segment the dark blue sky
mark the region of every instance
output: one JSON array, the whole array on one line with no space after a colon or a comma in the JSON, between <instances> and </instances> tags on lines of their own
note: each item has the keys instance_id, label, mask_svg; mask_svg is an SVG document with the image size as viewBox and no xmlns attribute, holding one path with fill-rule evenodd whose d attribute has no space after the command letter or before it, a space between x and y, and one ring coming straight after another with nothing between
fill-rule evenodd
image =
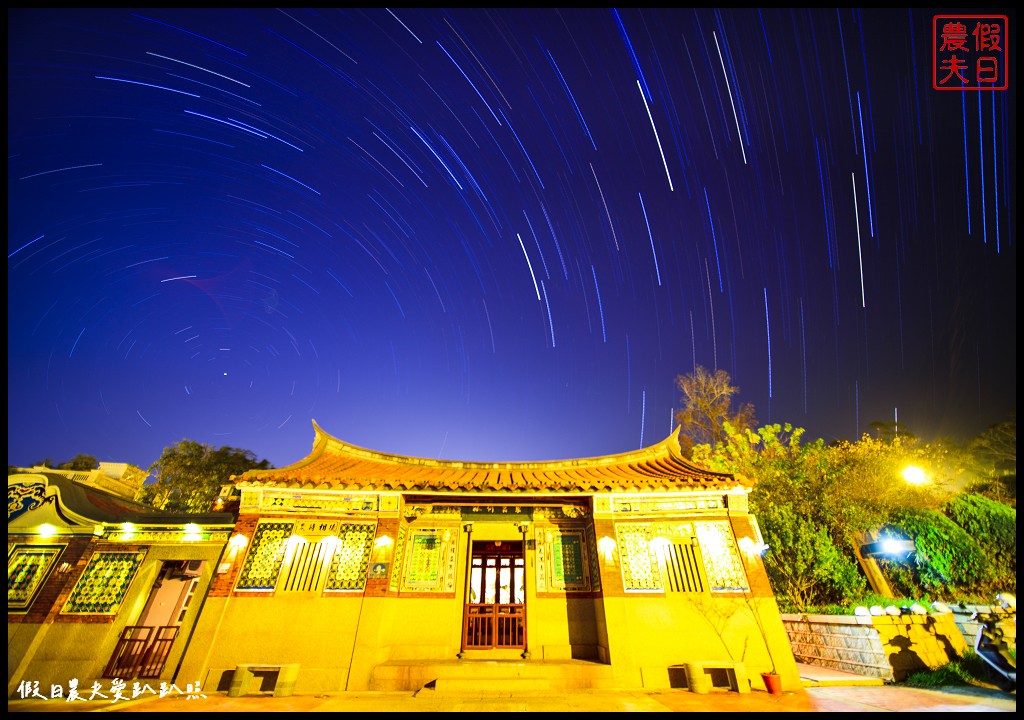
<instances>
[{"instance_id":1,"label":"dark blue sky","mask_svg":"<svg viewBox=\"0 0 1024 720\"><path fill-rule=\"evenodd\" d=\"M541 460L620 453L668 436L681 398L673 379L699 365L727 370L762 422L793 422L813 437L857 439L876 420L897 420L921 437L970 437L1016 410L1016 77L1006 91L952 92L932 89L932 10L692 10L175 9L9 10L8 219L9 464L82 454L147 466L181 438L248 449L279 467L297 461L312 448L312 420L345 441L386 452L464 460ZM1015 15L1010 13L1010 51L1015 51Z\"/></svg>"}]
</instances>

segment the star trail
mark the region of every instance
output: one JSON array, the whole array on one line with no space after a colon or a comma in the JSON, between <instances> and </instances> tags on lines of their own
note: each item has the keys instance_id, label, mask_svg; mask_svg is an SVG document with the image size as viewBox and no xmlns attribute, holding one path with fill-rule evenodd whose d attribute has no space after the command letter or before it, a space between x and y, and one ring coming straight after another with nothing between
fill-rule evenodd
<instances>
[{"instance_id":1,"label":"star trail","mask_svg":"<svg viewBox=\"0 0 1024 720\"><path fill-rule=\"evenodd\" d=\"M825 440L858 439L874 421L896 421L921 438L969 438L1016 410L1016 79L1011 71L1007 90L944 93L932 87L934 13L924 9L242 9L61 9L8 9L8 452L10 465L84 454L146 467L181 438L247 449L281 468L307 455L314 421L344 441L385 452L459 460L547 460L626 452L665 438L681 401L674 379L699 365L726 370L763 423L790 422ZM1015 52L1015 13L980 9L1009 16L1006 44Z\"/></svg>"}]
</instances>

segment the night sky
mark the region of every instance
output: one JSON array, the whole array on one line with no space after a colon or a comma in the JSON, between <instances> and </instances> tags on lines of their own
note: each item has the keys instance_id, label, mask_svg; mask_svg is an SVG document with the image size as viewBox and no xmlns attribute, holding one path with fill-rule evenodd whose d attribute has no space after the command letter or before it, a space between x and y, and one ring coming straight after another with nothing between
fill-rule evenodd
<instances>
[{"instance_id":1,"label":"night sky","mask_svg":"<svg viewBox=\"0 0 1024 720\"><path fill-rule=\"evenodd\" d=\"M939 91L932 88L932 18L937 10L892 10L190 9L8 10L8 459L17 465L84 454L146 467L181 438L246 449L280 467L301 460L313 446L313 420L346 442L384 452L458 460L548 460L626 452L665 439L682 400L674 379L699 365L727 370L761 423L792 422L813 438L856 439L875 421L897 421L923 439L972 436L1007 417L1016 406L1016 134L1014 65L1006 91ZM1017 47L1013 11L979 10L1009 15L1011 62Z\"/></svg>"}]
</instances>

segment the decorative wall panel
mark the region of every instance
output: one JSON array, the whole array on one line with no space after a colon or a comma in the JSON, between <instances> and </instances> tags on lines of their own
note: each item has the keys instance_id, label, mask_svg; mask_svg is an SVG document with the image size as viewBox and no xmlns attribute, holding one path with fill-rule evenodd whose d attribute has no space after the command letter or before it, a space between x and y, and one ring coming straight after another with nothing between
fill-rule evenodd
<instances>
[{"instance_id":1,"label":"decorative wall panel","mask_svg":"<svg viewBox=\"0 0 1024 720\"><path fill-rule=\"evenodd\" d=\"M458 533L459 528L412 528L409 532L405 545L405 566L402 581L402 591L454 593Z\"/></svg>"},{"instance_id":2,"label":"decorative wall panel","mask_svg":"<svg viewBox=\"0 0 1024 720\"><path fill-rule=\"evenodd\" d=\"M702 553L707 577L712 591L719 592L743 592L749 590L749 586L733 533L728 521L700 521L695 523L695 531Z\"/></svg>"},{"instance_id":3,"label":"decorative wall panel","mask_svg":"<svg viewBox=\"0 0 1024 720\"><path fill-rule=\"evenodd\" d=\"M83 614L116 615L145 556L144 550L133 552L96 552L89 561L82 576L76 584L62 610L62 614Z\"/></svg>"},{"instance_id":4,"label":"decorative wall panel","mask_svg":"<svg viewBox=\"0 0 1024 720\"><path fill-rule=\"evenodd\" d=\"M602 591L598 551L597 540L593 525L590 525L586 527L587 533L587 542L592 590L597 591Z\"/></svg>"},{"instance_id":5,"label":"decorative wall panel","mask_svg":"<svg viewBox=\"0 0 1024 720\"><path fill-rule=\"evenodd\" d=\"M592 591L591 580L590 554L585 532L582 528L576 529L550 528L538 528L536 535L537 592L556 591Z\"/></svg>"},{"instance_id":6,"label":"decorative wall panel","mask_svg":"<svg viewBox=\"0 0 1024 720\"><path fill-rule=\"evenodd\" d=\"M351 590L363 590L366 584L367 570L373 545L376 526L371 523L342 524L339 533L339 540L335 548L327 583L326 590L330 591Z\"/></svg>"},{"instance_id":7,"label":"decorative wall panel","mask_svg":"<svg viewBox=\"0 0 1024 720\"><path fill-rule=\"evenodd\" d=\"M650 545L653 538L650 527L646 524L633 523L617 525L616 529L623 581L624 591L643 592L661 592L665 589L657 557L651 552Z\"/></svg>"},{"instance_id":8,"label":"decorative wall panel","mask_svg":"<svg viewBox=\"0 0 1024 720\"><path fill-rule=\"evenodd\" d=\"M235 590L244 591L272 591L276 586L285 555L287 541L292 533L293 523L289 521L259 521L250 544L249 550L239 575Z\"/></svg>"},{"instance_id":9,"label":"decorative wall panel","mask_svg":"<svg viewBox=\"0 0 1024 720\"><path fill-rule=\"evenodd\" d=\"M8 612L25 611L29 609L37 593L56 564L56 562L66 546L62 544L56 545L17 545L9 552L8 567Z\"/></svg>"},{"instance_id":10,"label":"decorative wall panel","mask_svg":"<svg viewBox=\"0 0 1024 720\"><path fill-rule=\"evenodd\" d=\"M395 544L395 557L389 584L389 589L393 592L397 592L399 588L401 578L401 574L404 567L404 557L407 535L408 537L408 526L403 523L399 528Z\"/></svg>"}]
</instances>

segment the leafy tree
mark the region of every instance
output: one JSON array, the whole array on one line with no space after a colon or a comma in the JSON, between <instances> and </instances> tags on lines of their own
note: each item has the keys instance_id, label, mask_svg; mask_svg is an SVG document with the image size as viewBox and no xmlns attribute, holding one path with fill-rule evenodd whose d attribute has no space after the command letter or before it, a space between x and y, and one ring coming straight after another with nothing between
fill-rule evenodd
<instances>
[{"instance_id":1,"label":"leafy tree","mask_svg":"<svg viewBox=\"0 0 1024 720\"><path fill-rule=\"evenodd\" d=\"M689 456L693 445L706 444L713 448L727 439L727 432L724 426L727 421L736 431L754 428L756 424L753 404L747 403L734 407L734 397L740 389L732 384L731 378L725 370L717 369L712 372L698 365L691 374L676 376L676 386L682 393L683 409L674 416L681 427L680 441L685 455Z\"/></svg>"},{"instance_id":2,"label":"leafy tree","mask_svg":"<svg viewBox=\"0 0 1024 720\"><path fill-rule=\"evenodd\" d=\"M888 441L892 441L901 437L908 437L913 438L914 436L903 424L895 421L876 421L869 423L869 427L873 428L879 440Z\"/></svg>"},{"instance_id":3,"label":"leafy tree","mask_svg":"<svg viewBox=\"0 0 1024 720\"><path fill-rule=\"evenodd\" d=\"M957 468L955 455L952 460L942 446L924 444L910 435L884 440L864 435L859 442L840 441L831 446L837 472L834 484L822 499L830 508L829 512L838 524L833 526L834 534L841 535L852 545L858 533L878 529L891 520L895 513L909 509L939 511L952 495ZM919 468L928 480L923 485L912 485L904 477L904 472L910 465Z\"/></svg>"},{"instance_id":4,"label":"leafy tree","mask_svg":"<svg viewBox=\"0 0 1024 720\"><path fill-rule=\"evenodd\" d=\"M99 467L99 461L95 456L87 454L77 454L70 460L62 463L58 463L51 458L45 458L32 464L28 467L44 467L65 470L90 471Z\"/></svg>"},{"instance_id":5,"label":"leafy tree","mask_svg":"<svg viewBox=\"0 0 1024 720\"><path fill-rule=\"evenodd\" d=\"M981 480L977 490L997 500L1015 507L1016 485L1016 432L1015 411L1007 420L990 427L969 443L968 448L971 468Z\"/></svg>"},{"instance_id":6,"label":"leafy tree","mask_svg":"<svg viewBox=\"0 0 1024 720\"><path fill-rule=\"evenodd\" d=\"M252 451L224 446L216 450L213 446L186 439L166 448L160 458L148 468L157 480L143 489L143 501L159 509L177 512L209 512L222 485L233 475L237 475L251 469L267 469L272 467L267 460L258 460Z\"/></svg>"},{"instance_id":7,"label":"leafy tree","mask_svg":"<svg viewBox=\"0 0 1024 720\"><path fill-rule=\"evenodd\" d=\"M920 487L908 486L899 473L910 463L927 468L930 476L942 475L943 456L909 436L882 440L866 436L856 443L841 441L828 446L821 440L803 444L804 429L774 423L754 430L737 431L725 422L726 440L717 446L699 445L693 448L693 461L712 469L730 472L755 481L749 500L770 549L763 559L774 591L783 605L802 611L813 605L846 604L857 600L866 591L866 580L856 563L855 547L862 533L885 527L897 513L910 510L936 513L948 498L948 492L934 484Z\"/></svg>"},{"instance_id":8,"label":"leafy tree","mask_svg":"<svg viewBox=\"0 0 1024 720\"><path fill-rule=\"evenodd\" d=\"M798 611L804 611L813 606L845 603L859 597L866 590L866 583L852 555L836 545L825 527L797 511L793 505L777 504L767 509L758 516L769 548L775 548L764 556L765 567L774 591L778 597Z\"/></svg>"},{"instance_id":9,"label":"leafy tree","mask_svg":"<svg viewBox=\"0 0 1024 720\"><path fill-rule=\"evenodd\" d=\"M70 460L57 466L57 469L83 471L90 471L98 468L99 464L98 459L94 456L86 454L77 454Z\"/></svg>"},{"instance_id":10,"label":"leafy tree","mask_svg":"<svg viewBox=\"0 0 1024 720\"><path fill-rule=\"evenodd\" d=\"M680 441L692 460L703 467L732 473L753 483L748 500L769 548L763 559L773 589L782 607L801 611L825 605L845 606L865 598L867 582L855 558L865 533L901 534L915 541L915 551L906 561L878 560L893 588L908 597L957 594L975 599L989 595L993 589L1015 589L1015 418L990 428L966 447L949 439L925 443L894 423L872 423L876 438L866 433L859 441L803 442L804 430L782 423L753 428L754 410L749 404L734 410L733 398L738 391L724 371L710 372L699 366L693 374L676 378L687 405L676 417L682 427ZM910 465L921 469L926 482L914 485L903 474ZM975 481L987 478L987 485Z\"/></svg>"},{"instance_id":11,"label":"leafy tree","mask_svg":"<svg viewBox=\"0 0 1024 720\"><path fill-rule=\"evenodd\" d=\"M807 610L810 605L842 604L862 594L867 585L857 566L851 543L854 529L869 520L849 520L850 506L833 496L838 495L843 468L841 454L821 440L801 445L803 429L776 424L738 431L725 422L726 440L713 448L708 445L694 446L693 458L698 464L755 481L749 500L769 549L763 559L773 589L782 606L799 611Z\"/></svg>"}]
</instances>

